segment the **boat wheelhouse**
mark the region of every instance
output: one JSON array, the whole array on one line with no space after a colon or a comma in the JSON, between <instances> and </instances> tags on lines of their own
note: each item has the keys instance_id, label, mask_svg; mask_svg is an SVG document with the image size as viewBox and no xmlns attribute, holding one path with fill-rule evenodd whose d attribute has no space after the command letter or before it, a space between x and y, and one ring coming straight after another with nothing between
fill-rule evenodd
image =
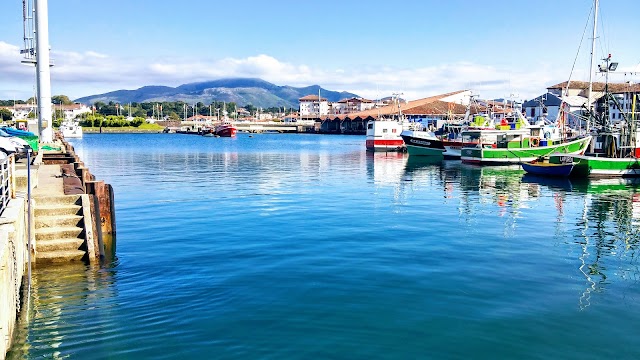
<instances>
[{"instance_id":1,"label":"boat wheelhouse","mask_svg":"<svg viewBox=\"0 0 640 360\"><path fill-rule=\"evenodd\" d=\"M461 158L463 162L484 165L499 165L518 164L523 162L532 161L540 157L548 156L554 153L575 154L583 154L591 140L591 136L569 140L541 138L533 135L532 129L523 129L519 130L472 130L463 132L462 139L465 146L462 150Z\"/></svg>"}]
</instances>

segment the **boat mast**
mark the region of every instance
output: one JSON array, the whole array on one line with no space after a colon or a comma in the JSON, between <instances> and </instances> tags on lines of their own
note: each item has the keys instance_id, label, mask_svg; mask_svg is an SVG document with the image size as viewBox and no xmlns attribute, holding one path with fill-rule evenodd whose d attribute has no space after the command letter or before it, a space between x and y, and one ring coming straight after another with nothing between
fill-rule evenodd
<instances>
[{"instance_id":1,"label":"boat mast","mask_svg":"<svg viewBox=\"0 0 640 360\"><path fill-rule=\"evenodd\" d=\"M596 40L597 28L597 24L598 10L599 0L594 0L594 13L593 34L592 38L591 59L589 77L589 86L587 95L588 101L588 106L590 115L587 120L586 127L586 133L589 134L590 130L590 126L591 114L593 113L592 100L592 77L594 72L595 52Z\"/></svg>"}]
</instances>

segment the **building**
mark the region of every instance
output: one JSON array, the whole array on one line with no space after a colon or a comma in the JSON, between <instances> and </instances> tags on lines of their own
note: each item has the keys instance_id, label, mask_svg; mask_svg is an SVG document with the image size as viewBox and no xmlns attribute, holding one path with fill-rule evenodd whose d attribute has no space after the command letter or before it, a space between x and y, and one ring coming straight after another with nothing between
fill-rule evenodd
<instances>
[{"instance_id":1,"label":"building","mask_svg":"<svg viewBox=\"0 0 640 360\"><path fill-rule=\"evenodd\" d=\"M329 114L329 104L327 98L322 98L316 95L308 95L299 99L299 113L301 117L318 117L325 116Z\"/></svg>"},{"instance_id":2,"label":"building","mask_svg":"<svg viewBox=\"0 0 640 360\"><path fill-rule=\"evenodd\" d=\"M63 105L58 105L52 104L52 112L54 115L56 111L62 111L64 115L64 118L70 120L75 118L79 115L86 113L91 113L91 108L83 104L75 103L77 104ZM18 120L27 119L30 113L36 113L37 109L37 105L33 104L14 104L13 106L1 107L2 108L10 110L12 112L14 120Z\"/></svg>"},{"instance_id":3,"label":"building","mask_svg":"<svg viewBox=\"0 0 640 360\"><path fill-rule=\"evenodd\" d=\"M13 119L18 120L27 119L30 112L35 114L37 109L37 105L33 104L14 104L13 106L9 106L1 107L0 108L6 109L12 112Z\"/></svg>"},{"instance_id":4,"label":"building","mask_svg":"<svg viewBox=\"0 0 640 360\"><path fill-rule=\"evenodd\" d=\"M64 105L53 105L54 110L62 110L66 120L70 120L74 119L78 116L84 114L93 112L91 108L83 104L75 103L76 104Z\"/></svg>"},{"instance_id":5,"label":"building","mask_svg":"<svg viewBox=\"0 0 640 360\"><path fill-rule=\"evenodd\" d=\"M535 98L524 102L523 105L523 114L529 119L535 122L541 119L549 119L556 120L562 101L560 97L552 93L546 93Z\"/></svg>"},{"instance_id":6,"label":"building","mask_svg":"<svg viewBox=\"0 0 640 360\"><path fill-rule=\"evenodd\" d=\"M620 83L610 83L607 85L601 82L592 83L592 94L593 104L597 107L598 112L602 112L607 105L611 121L615 123L623 119L623 113L628 113L632 111L634 95L638 99L637 97L640 92L640 84ZM565 93L568 103L571 98L576 99L580 97L585 99L584 103L581 107L583 111L587 111L587 96L589 83L580 81L572 81L569 85L565 82L551 86L547 90L558 97ZM603 98L605 91L605 85L616 100L617 104L613 102L606 104ZM636 107L635 112L638 113L638 107L640 107L636 99Z\"/></svg>"},{"instance_id":7,"label":"building","mask_svg":"<svg viewBox=\"0 0 640 360\"><path fill-rule=\"evenodd\" d=\"M560 107L563 106L568 115L567 125L575 127L580 125L579 119L583 116L586 109L587 98L579 95L574 95L561 97L549 92L523 103L523 114L533 122L545 119L555 122L560 111Z\"/></svg>"},{"instance_id":8,"label":"building","mask_svg":"<svg viewBox=\"0 0 640 360\"><path fill-rule=\"evenodd\" d=\"M337 102L331 104L330 114L347 114L371 109L375 107L375 102L371 100L360 98L353 97L348 99L343 99Z\"/></svg>"},{"instance_id":9,"label":"building","mask_svg":"<svg viewBox=\"0 0 640 360\"><path fill-rule=\"evenodd\" d=\"M420 123L424 126L440 127L446 120L462 120L470 103L471 91L467 90L458 91L412 101L392 103L385 106L347 114L328 115L321 118L318 130L324 133L334 133L357 134L366 132L366 122L382 119L396 118L400 112L410 121Z\"/></svg>"}]
</instances>

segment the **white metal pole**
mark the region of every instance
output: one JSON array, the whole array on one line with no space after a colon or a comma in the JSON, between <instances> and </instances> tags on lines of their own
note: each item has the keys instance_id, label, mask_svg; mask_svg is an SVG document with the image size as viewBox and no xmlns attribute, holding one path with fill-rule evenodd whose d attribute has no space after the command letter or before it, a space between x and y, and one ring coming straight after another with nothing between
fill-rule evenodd
<instances>
[{"instance_id":1,"label":"white metal pole","mask_svg":"<svg viewBox=\"0 0 640 360\"><path fill-rule=\"evenodd\" d=\"M592 107L592 77L594 72L595 52L596 39L597 29L597 24L598 8L599 2L598 0L594 0L594 11L593 34L592 38L591 59L589 77L589 85L587 97L588 99L588 107L591 113ZM590 131L590 123L591 117L587 117L586 132L588 135Z\"/></svg>"},{"instance_id":2,"label":"white metal pole","mask_svg":"<svg viewBox=\"0 0 640 360\"><path fill-rule=\"evenodd\" d=\"M48 24L48 5L47 0L35 0L36 54L36 66L38 97L38 110L39 115L38 130L41 143L53 142L51 100L51 88L50 65L49 43Z\"/></svg>"}]
</instances>

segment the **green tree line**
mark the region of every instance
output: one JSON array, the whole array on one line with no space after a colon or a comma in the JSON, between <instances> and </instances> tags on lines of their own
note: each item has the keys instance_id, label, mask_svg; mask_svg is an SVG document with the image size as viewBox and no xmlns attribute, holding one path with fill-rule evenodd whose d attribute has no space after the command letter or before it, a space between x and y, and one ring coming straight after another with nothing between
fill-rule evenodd
<instances>
[{"instance_id":1,"label":"green tree line","mask_svg":"<svg viewBox=\"0 0 640 360\"><path fill-rule=\"evenodd\" d=\"M88 115L84 120L80 122L81 126L88 127L125 127L129 126L138 127L146 122L145 118L141 117L136 117L129 121L123 115L118 116L112 115L104 116L100 114L96 115Z\"/></svg>"}]
</instances>

